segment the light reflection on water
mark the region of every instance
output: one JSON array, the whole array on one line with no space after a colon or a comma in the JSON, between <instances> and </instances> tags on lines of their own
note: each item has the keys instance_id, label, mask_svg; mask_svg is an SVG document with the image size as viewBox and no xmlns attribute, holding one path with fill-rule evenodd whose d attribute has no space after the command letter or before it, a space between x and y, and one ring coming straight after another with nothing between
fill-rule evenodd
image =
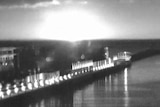
<instances>
[{"instance_id":1,"label":"light reflection on water","mask_svg":"<svg viewBox=\"0 0 160 107\"><path fill-rule=\"evenodd\" d=\"M108 75L98 80L93 81L89 84L85 84L85 86L81 87L81 86L69 91L55 95L54 94L47 97L48 98L41 99L37 101L32 102L32 100L27 103L22 107L157 107L160 103L160 96L159 92L160 88L160 68L159 64L160 60L160 56L155 56L133 63L130 68L126 68L120 72L114 74ZM21 106L23 105L22 103Z\"/></svg>"},{"instance_id":2,"label":"light reflection on water","mask_svg":"<svg viewBox=\"0 0 160 107\"><path fill-rule=\"evenodd\" d=\"M128 94L129 96L128 91L128 68L125 68L124 71L124 91L125 95L124 100L124 107L128 107L129 105L129 98Z\"/></svg>"}]
</instances>

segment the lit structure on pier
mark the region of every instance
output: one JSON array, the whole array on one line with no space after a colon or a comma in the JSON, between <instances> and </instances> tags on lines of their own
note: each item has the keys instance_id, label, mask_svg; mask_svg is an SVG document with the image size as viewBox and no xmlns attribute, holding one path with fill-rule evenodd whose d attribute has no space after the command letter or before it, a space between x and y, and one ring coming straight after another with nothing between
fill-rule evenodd
<instances>
[{"instance_id":1,"label":"lit structure on pier","mask_svg":"<svg viewBox=\"0 0 160 107\"><path fill-rule=\"evenodd\" d=\"M108 59L109 57L109 48L107 47L104 48L105 54L105 58Z\"/></svg>"},{"instance_id":2,"label":"lit structure on pier","mask_svg":"<svg viewBox=\"0 0 160 107\"><path fill-rule=\"evenodd\" d=\"M93 66L93 61L91 60L87 60L89 61L84 61L80 62L72 63L72 70L75 70L84 68L88 67Z\"/></svg>"}]
</instances>

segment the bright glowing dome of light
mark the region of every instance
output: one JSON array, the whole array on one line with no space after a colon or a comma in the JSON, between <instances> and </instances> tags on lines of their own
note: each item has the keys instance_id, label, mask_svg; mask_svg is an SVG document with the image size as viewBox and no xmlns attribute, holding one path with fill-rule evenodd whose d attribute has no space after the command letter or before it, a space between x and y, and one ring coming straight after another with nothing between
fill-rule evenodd
<instances>
[{"instance_id":1,"label":"bright glowing dome of light","mask_svg":"<svg viewBox=\"0 0 160 107\"><path fill-rule=\"evenodd\" d=\"M65 10L61 11L57 11L49 12L48 13L44 15L44 21L40 26L37 31L38 35L42 39L61 40L73 41L84 40L100 39L105 38L111 38L108 36L112 36L114 33L113 29L110 26L103 23L102 24L101 20L98 18L99 17L85 11L79 10Z\"/></svg>"}]
</instances>

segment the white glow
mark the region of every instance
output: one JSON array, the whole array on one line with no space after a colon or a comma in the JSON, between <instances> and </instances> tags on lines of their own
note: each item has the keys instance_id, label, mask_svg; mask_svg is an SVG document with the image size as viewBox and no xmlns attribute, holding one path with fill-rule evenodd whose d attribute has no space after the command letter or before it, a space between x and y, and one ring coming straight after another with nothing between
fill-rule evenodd
<instances>
[{"instance_id":1,"label":"white glow","mask_svg":"<svg viewBox=\"0 0 160 107\"><path fill-rule=\"evenodd\" d=\"M38 88L38 82L36 80L34 83L34 87L37 88Z\"/></svg>"},{"instance_id":2,"label":"white glow","mask_svg":"<svg viewBox=\"0 0 160 107\"><path fill-rule=\"evenodd\" d=\"M67 76L65 75L62 77L66 80L67 80Z\"/></svg>"},{"instance_id":3,"label":"white glow","mask_svg":"<svg viewBox=\"0 0 160 107\"><path fill-rule=\"evenodd\" d=\"M89 3L86 1L81 1L80 4L81 4L85 5Z\"/></svg>"},{"instance_id":4,"label":"white glow","mask_svg":"<svg viewBox=\"0 0 160 107\"><path fill-rule=\"evenodd\" d=\"M10 85L7 84L6 89L7 90L8 90Z\"/></svg>"},{"instance_id":5,"label":"white glow","mask_svg":"<svg viewBox=\"0 0 160 107\"><path fill-rule=\"evenodd\" d=\"M18 89L19 90L16 85L12 86L14 87L14 92L17 93L18 93Z\"/></svg>"},{"instance_id":6,"label":"white glow","mask_svg":"<svg viewBox=\"0 0 160 107\"><path fill-rule=\"evenodd\" d=\"M93 72L94 71L97 69L93 68Z\"/></svg>"},{"instance_id":7,"label":"white glow","mask_svg":"<svg viewBox=\"0 0 160 107\"><path fill-rule=\"evenodd\" d=\"M49 85L54 84L54 78L50 78L52 79L49 79L49 84L51 84Z\"/></svg>"},{"instance_id":8,"label":"white glow","mask_svg":"<svg viewBox=\"0 0 160 107\"><path fill-rule=\"evenodd\" d=\"M71 73L71 77L72 76L75 74Z\"/></svg>"},{"instance_id":9,"label":"white glow","mask_svg":"<svg viewBox=\"0 0 160 107\"><path fill-rule=\"evenodd\" d=\"M69 79L71 79L71 75L69 74L67 75Z\"/></svg>"},{"instance_id":10,"label":"white glow","mask_svg":"<svg viewBox=\"0 0 160 107\"><path fill-rule=\"evenodd\" d=\"M45 84L48 85L49 85L49 80L45 80Z\"/></svg>"},{"instance_id":11,"label":"white glow","mask_svg":"<svg viewBox=\"0 0 160 107\"><path fill-rule=\"evenodd\" d=\"M59 78L62 82L63 80L63 79L61 75Z\"/></svg>"},{"instance_id":12,"label":"white glow","mask_svg":"<svg viewBox=\"0 0 160 107\"><path fill-rule=\"evenodd\" d=\"M43 80L43 73L39 74L39 79L42 80Z\"/></svg>"},{"instance_id":13,"label":"white glow","mask_svg":"<svg viewBox=\"0 0 160 107\"><path fill-rule=\"evenodd\" d=\"M9 88L7 91L7 95L10 95L11 94L11 90Z\"/></svg>"},{"instance_id":14,"label":"white glow","mask_svg":"<svg viewBox=\"0 0 160 107\"><path fill-rule=\"evenodd\" d=\"M44 84L43 80L40 80L40 86L42 86L43 88Z\"/></svg>"},{"instance_id":15,"label":"white glow","mask_svg":"<svg viewBox=\"0 0 160 107\"><path fill-rule=\"evenodd\" d=\"M55 78L55 82L59 83L59 79L57 78Z\"/></svg>"},{"instance_id":16,"label":"white glow","mask_svg":"<svg viewBox=\"0 0 160 107\"><path fill-rule=\"evenodd\" d=\"M55 83L54 78L51 79L51 80L52 85L53 84Z\"/></svg>"},{"instance_id":17,"label":"white glow","mask_svg":"<svg viewBox=\"0 0 160 107\"><path fill-rule=\"evenodd\" d=\"M114 33L113 29L112 28L109 24L107 25L98 18L98 16L92 14L86 11L75 9L69 10L71 9L65 9L67 10L60 11L56 11L48 12L48 13L44 15L44 21L36 31L38 36L42 39L61 40L73 41L84 40L98 39L107 38L111 38Z\"/></svg>"},{"instance_id":18,"label":"white glow","mask_svg":"<svg viewBox=\"0 0 160 107\"><path fill-rule=\"evenodd\" d=\"M85 71L86 72L87 72L86 68Z\"/></svg>"},{"instance_id":19,"label":"white glow","mask_svg":"<svg viewBox=\"0 0 160 107\"><path fill-rule=\"evenodd\" d=\"M49 85L53 84L52 83L52 80L50 78L49 80Z\"/></svg>"},{"instance_id":20,"label":"white glow","mask_svg":"<svg viewBox=\"0 0 160 107\"><path fill-rule=\"evenodd\" d=\"M32 84L30 82L28 85L28 89L32 89Z\"/></svg>"},{"instance_id":21,"label":"white glow","mask_svg":"<svg viewBox=\"0 0 160 107\"><path fill-rule=\"evenodd\" d=\"M124 86L125 92L128 92L128 69L126 67L124 70Z\"/></svg>"},{"instance_id":22,"label":"white glow","mask_svg":"<svg viewBox=\"0 0 160 107\"><path fill-rule=\"evenodd\" d=\"M26 87L23 85L21 88L22 91L25 91Z\"/></svg>"},{"instance_id":23,"label":"white glow","mask_svg":"<svg viewBox=\"0 0 160 107\"><path fill-rule=\"evenodd\" d=\"M0 98L3 98L4 96L4 91L3 93L0 89Z\"/></svg>"},{"instance_id":24,"label":"white glow","mask_svg":"<svg viewBox=\"0 0 160 107\"><path fill-rule=\"evenodd\" d=\"M52 0L52 4L56 5L60 5L61 3L57 0Z\"/></svg>"}]
</instances>

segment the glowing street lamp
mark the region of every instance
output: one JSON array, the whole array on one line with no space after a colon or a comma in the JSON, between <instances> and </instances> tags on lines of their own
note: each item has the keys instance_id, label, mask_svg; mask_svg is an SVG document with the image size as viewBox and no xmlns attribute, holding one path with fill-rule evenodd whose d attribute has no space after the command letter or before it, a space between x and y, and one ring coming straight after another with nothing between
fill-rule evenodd
<instances>
[{"instance_id":1,"label":"glowing street lamp","mask_svg":"<svg viewBox=\"0 0 160 107\"><path fill-rule=\"evenodd\" d=\"M40 86L42 86L43 88L44 84L43 80L40 80L39 84L40 82Z\"/></svg>"},{"instance_id":2,"label":"glowing street lamp","mask_svg":"<svg viewBox=\"0 0 160 107\"><path fill-rule=\"evenodd\" d=\"M7 89L7 95L10 95L11 94L11 90L9 89Z\"/></svg>"},{"instance_id":3,"label":"glowing street lamp","mask_svg":"<svg viewBox=\"0 0 160 107\"><path fill-rule=\"evenodd\" d=\"M14 92L17 93L18 93L19 89L17 88L16 84L12 87L14 87Z\"/></svg>"},{"instance_id":4,"label":"glowing street lamp","mask_svg":"<svg viewBox=\"0 0 160 107\"><path fill-rule=\"evenodd\" d=\"M7 92L6 90L7 95L10 95L11 94L11 90L9 89L10 85L11 84L7 84L6 88Z\"/></svg>"},{"instance_id":5,"label":"glowing street lamp","mask_svg":"<svg viewBox=\"0 0 160 107\"><path fill-rule=\"evenodd\" d=\"M28 83L27 87L28 85L28 89L32 90L33 86L32 88L32 83Z\"/></svg>"},{"instance_id":6,"label":"glowing street lamp","mask_svg":"<svg viewBox=\"0 0 160 107\"><path fill-rule=\"evenodd\" d=\"M24 83L21 83L21 90L24 91L25 91L26 87L25 88Z\"/></svg>"},{"instance_id":7,"label":"glowing street lamp","mask_svg":"<svg viewBox=\"0 0 160 107\"><path fill-rule=\"evenodd\" d=\"M49 85L49 80L45 80L45 84L48 85Z\"/></svg>"},{"instance_id":8,"label":"glowing street lamp","mask_svg":"<svg viewBox=\"0 0 160 107\"><path fill-rule=\"evenodd\" d=\"M65 75L62 77L66 80L67 80L67 76Z\"/></svg>"},{"instance_id":9,"label":"glowing street lamp","mask_svg":"<svg viewBox=\"0 0 160 107\"><path fill-rule=\"evenodd\" d=\"M62 82L63 80L63 79L61 75L59 78Z\"/></svg>"},{"instance_id":10,"label":"glowing street lamp","mask_svg":"<svg viewBox=\"0 0 160 107\"><path fill-rule=\"evenodd\" d=\"M71 74L68 74L68 78L71 79Z\"/></svg>"},{"instance_id":11,"label":"glowing street lamp","mask_svg":"<svg viewBox=\"0 0 160 107\"><path fill-rule=\"evenodd\" d=\"M37 88L38 88L38 82L36 80L34 83L34 87Z\"/></svg>"}]
</instances>

